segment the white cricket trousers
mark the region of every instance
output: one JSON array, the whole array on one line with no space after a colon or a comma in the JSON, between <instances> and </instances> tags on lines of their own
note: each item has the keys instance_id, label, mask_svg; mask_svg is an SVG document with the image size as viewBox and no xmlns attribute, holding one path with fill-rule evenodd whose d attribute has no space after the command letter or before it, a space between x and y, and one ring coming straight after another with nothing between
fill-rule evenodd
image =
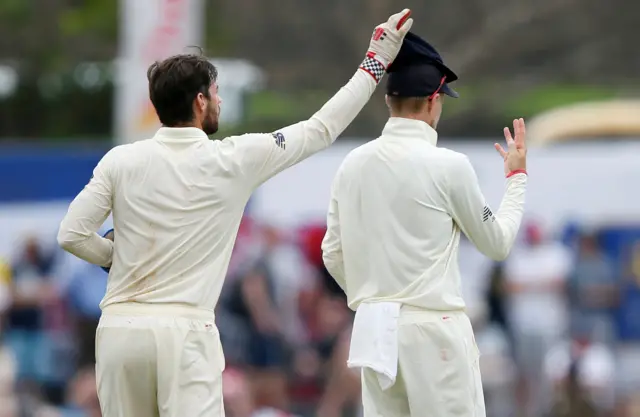
<instances>
[{"instance_id":1,"label":"white cricket trousers","mask_svg":"<svg viewBox=\"0 0 640 417\"><path fill-rule=\"evenodd\" d=\"M222 393L222 374L225 362L213 312L175 305L148 305L133 303L124 303L106 307L103 311L96 334L96 365L98 396L103 417L224 417Z\"/></svg>"},{"instance_id":2,"label":"white cricket trousers","mask_svg":"<svg viewBox=\"0 0 640 417\"><path fill-rule=\"evenodd\" d=\"M443 312L419 310L403 306L399 317L398 336L398 372L395 384L386 391L381 390L376 373L367 367L362 370L362 383L363 413L364 417L486 417L484 399L479 366L479 351L476 344L470 320L463 311L453 312Z\"/></svg>"}]
</instances>

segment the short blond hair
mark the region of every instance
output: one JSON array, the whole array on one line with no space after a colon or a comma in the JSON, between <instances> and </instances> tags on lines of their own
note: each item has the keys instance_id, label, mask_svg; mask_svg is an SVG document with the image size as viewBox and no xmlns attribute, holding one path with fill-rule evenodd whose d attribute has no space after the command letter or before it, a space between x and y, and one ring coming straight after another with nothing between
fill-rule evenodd
<instances>
[{"instance_id":1,"label":"short blond hair","mask_svg":"<svg viewBox=\"0 0 640 417\"><path fill-rule=\"evenodd\" d=\"M428 103L430 97L404 97L388 96L388 102L390 109L393 113L403 114L410 113L417 113L421 112Z\"/></svg>"}]
</instances>

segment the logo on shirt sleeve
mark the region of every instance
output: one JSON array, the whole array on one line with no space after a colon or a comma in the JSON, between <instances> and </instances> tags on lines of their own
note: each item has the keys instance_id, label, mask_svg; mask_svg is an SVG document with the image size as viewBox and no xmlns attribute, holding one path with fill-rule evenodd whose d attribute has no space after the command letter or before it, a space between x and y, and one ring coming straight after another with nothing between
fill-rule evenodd
<instances>
[{"instance_id":1,"label":"logo on shirt sleeve","mask_svg":"<svg viewBox=\"0 0 640 417\"><path fill-rule=\"evenodd\" d=\"M275 140L275 144L282 149L286 149L286 147L285 138L283 134L279 132L274 132L276 133L272 133L272 135Z\"/></svg>"},{"instance_id":2,"label":"logo on shirt sleeve","mask_svg":"<svg viewBox=\"0 0 640 417\"><path fill-rule=\"evenodd\" d=\"M494 222L495 218L491 210L488 206L485 206L483 209L483 220L481 221L485 222L491 219L492 222L493 220Z\"/></svg>"}]
</instances>

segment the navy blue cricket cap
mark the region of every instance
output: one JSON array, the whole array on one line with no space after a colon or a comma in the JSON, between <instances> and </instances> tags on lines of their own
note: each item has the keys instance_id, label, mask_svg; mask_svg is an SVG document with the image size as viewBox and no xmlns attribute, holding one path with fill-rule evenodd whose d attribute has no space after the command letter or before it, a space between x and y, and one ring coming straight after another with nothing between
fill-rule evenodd
<instances>
[{"instance_id":1,"label":"navy blue cricket cap","mask_svg":"<svg viewBox=\"0 0 640 417\"><path fill-rule=\"evenodd\" d=\"M441 57L434 47L412 32L408 32L404 39L399 53L387 70L388 75L386 92L388 96L403 97L427 97L439 92L455 98L459 97L458 93L451 88L448 84L458 79L457 75L445 65Z\"/></svg>"}]
</instances>

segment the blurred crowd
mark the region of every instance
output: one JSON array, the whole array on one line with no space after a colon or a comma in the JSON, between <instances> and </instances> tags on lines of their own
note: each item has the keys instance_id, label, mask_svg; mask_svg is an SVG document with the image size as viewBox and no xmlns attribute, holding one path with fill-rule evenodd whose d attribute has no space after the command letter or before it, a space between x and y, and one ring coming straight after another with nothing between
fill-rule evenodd
<instances>
[{"instance_id":1,"label":"blurred crowd","mask_svg":"<svg viewBox=\"0 0 640 417\"><path fill-rule=\"evenodd\" d=\"M522 239L505 263L494 263L478 253L465 238L461 243L460 266L463 279L463 290L480 349L488 416L495 417L588 417L592 416L631 417L640 416L640 344L619 340L615 316L625 285L639 285L629 274L619 272L602 249L597 231L584 231L565 239L556 239L532 223L523 228ZM360 416L359 375L345 367L353 314L346 306L344 295L323 267L320 246L325 227L312 225L293 232L244 220L216 315L228 365L223 376L226 412L229 417L288 416L331 417ZM94 362L94 335L100 314L99 303L105 291L107 276L101 269L64 254L51 241L28 238L16 257L0 262L0 417L100 417L95 385Z\"/></svg>"}]
</instances>

